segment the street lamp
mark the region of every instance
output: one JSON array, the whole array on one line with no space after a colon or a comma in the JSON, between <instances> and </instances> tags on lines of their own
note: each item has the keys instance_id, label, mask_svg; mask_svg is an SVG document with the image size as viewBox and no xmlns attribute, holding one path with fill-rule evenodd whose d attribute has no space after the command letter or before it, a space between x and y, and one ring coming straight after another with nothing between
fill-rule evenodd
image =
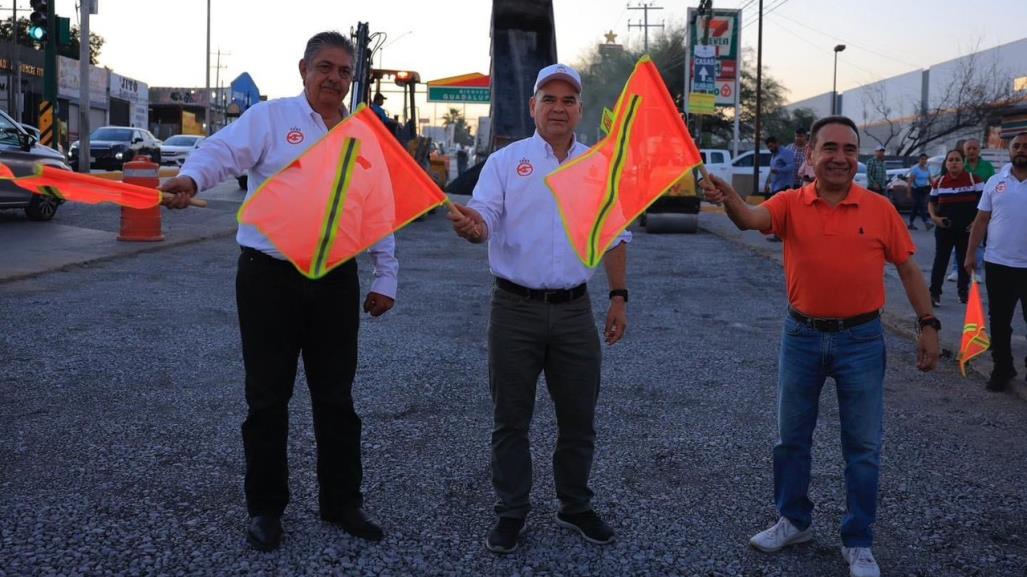
<instances>
[{"instance_id":1,"label":"street lamp","mask_svg":"<svg viewBox=\"0 0 1027 577\"><path fill-rule=\"evenodd\" d=\"M843 44L839 44L834 47L834 65L833 84L832 93L831 114L833 115L837 114L837 61L838 53L845 50L846 46Z\"/></svg>"}]
</instances>

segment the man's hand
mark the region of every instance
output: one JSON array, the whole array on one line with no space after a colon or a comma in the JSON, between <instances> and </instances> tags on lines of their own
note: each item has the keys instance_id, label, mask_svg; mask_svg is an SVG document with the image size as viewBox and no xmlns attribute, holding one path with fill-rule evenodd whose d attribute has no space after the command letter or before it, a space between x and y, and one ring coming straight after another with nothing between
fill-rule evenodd
<instances>
[{"instance_id":1,"label":"man's hand","mask_svg":"<svg viewBox=\"0 0 1027 577\"><path fill-rule=\"evenodd\" d=\"M932 327L925 327L920 333L918 340L917 368L922 371L927 372L934 369L939 359L939 337L937 331Z\"/></svg>"},{"instance_id":2,"label":"man's hand","mask_svg":"<svg viewBox=\"0 0 1027 577\"><path fill-rule=\"evenodd\" d=\"M938 228L946 229L950 227L950 222L948 218L938 216L934 216L930 218Z\"/></svg>"},{"instance_id":3,"label":"man's hand","mask_svg":"<svg viewBox=\"0 0 1027 577\"><path fill-rule=\"evenodd\" d=\"M378 317L388 311L394 306L395 300L391 298L375 292L369 292L366 298L362 309L373 317Z\"/></svg>"},{"instance_id":4,"label":"man's hand","mask_svg":"<svg viewBox=\"0 0 1027 577\"><path fill-rule=\"evenodd\" d=\"M157 187L161 191L175 194L175 197L163 203L170 208L177 209L183 209L188 207L190 199L196 195L197 191L196 183L190 177L184 176L178 176L168 179Z\"/></svg>"},{"instance_id":5,"label":"man's hand","mask_svg":"<svg viewBox=\"0 0 1027 577\"><path fill-rule=\"evenodd\" d=\"M964 268L967 272L972 280L977 268L976 250L967 250L967 252L964 261Z\"/></svg>"},{"instance_id":6,"label":"man's hand","mask_svg":"<svg viewBox=\"0 0 1027 577\"><path fill-rule=\"evenodd\" d=\"M703 188L707 201L714 204L719 204L723 202L728 195L737 195L737 192L726 182L722 179L712 174L708 178L703 180L709 180L709 186L704 186Z\"/></svg>"},{"instance_id":7,"label":"man's hand","mask_svg":"<svg viewBox=\"0 0 1027 577\"><path fill-rule=\"evenodd\" d=\"M454 231L461 237L473 243L480 243L487 239L488 234L487 227L484 220L478 212L471 208L452 203L453 210L446 216L453 224Z\"/></svg>"},{"instance_id":8,"label":"man's hand","mask_svg":"<svg viewBox=\"0 0 1027 577\"><path fill-rule=\"evenodd\" d=\"M613 345L623 338L627 325L627 319L626 304L621 296L616 296L610 300L610 304L605 325L604 334L607 345Z\"/></svg>"}]
</instances>

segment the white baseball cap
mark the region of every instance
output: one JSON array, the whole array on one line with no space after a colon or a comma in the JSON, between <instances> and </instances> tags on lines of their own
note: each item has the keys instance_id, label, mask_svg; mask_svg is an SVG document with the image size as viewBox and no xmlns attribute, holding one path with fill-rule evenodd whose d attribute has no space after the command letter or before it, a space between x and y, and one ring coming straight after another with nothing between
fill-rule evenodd
<instances>
[{"instance_id":1,"label":"white baseball cap","mask_svg":"<svg viewBox=\"0 0 1027 577\"><path fill-rule=\"evenodd\" d=\"M564 64L557 63L546 67L539 71L534 87L534 92L536 92L544 85L552 80L563 80L569 83L580 93L582 88L580 75L576 70L571 67Z\"/></svg>"}]
</instances>

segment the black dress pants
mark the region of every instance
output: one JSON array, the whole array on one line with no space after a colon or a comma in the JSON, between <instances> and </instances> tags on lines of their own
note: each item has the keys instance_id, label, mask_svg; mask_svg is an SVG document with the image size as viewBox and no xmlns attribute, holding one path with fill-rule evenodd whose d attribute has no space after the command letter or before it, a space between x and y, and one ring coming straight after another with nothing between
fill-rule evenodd
<instances>
[{"instance_id":1,"label":"black dress pants","mask_svg":"<svg viewBox=\"0 0 1027 577\"><path fill-rule=\"evenodd\" d=\"M317 452L317 473L321 514L329 516L345 507L362 504L361 484L362 476L360 444L361 422L354 410L351 390L356 368L359 313L359 284L355 261L350 260L316 281L304 277L291 264L252 249L243 249L238 265L236 292L246 378L245 389L248 412L242 431L246 462L245 493L249 515L281 515L289 501L287 454L288 408L296 376L298 360L301 354L310 392Z\"/></svg>"},{"instance_id":2,"label":"black dress pants","mask_svg":"<svg viewBox=\"0 0 1027 577\"><path fill-rule=\"evenodd\" d=\"M968 245L969 233L964 226L953 224L949 227L945 228L939 226L935 228L936 251L932 268L930 288L930 295L939 296L943 293L942 289L948 269L952 252L954 247L958 265L957 280L958 294L962 298L968 294L969 288L969 277L963 265Z\"/></svg>"},{"instance_id":3,"label":"black dress pants","mask_svg":"<svg viewBox=\"0 0 1027 577\"><path fill-rule=\"evenodd\" d=\"M1017 302L1021 304L1021 311L1027 323L1027 268L1010 267L985 261L985 282L987 287L991 347L995 372L999 374L1012 374L1014 370L1011 348L1012 322ZM1025 366L1027 366L1027 358L1024 358Z\"/></svg>"}]
</instances>

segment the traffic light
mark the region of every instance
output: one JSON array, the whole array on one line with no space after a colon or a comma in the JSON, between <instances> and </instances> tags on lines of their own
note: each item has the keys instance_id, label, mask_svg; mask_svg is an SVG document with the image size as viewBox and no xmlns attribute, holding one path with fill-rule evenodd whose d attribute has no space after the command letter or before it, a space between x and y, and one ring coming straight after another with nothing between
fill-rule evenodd
<instances>
[{"instance_id":1,"label":"traffic light","mask_svg":"<svg viewBox=\"0 0 1027 577\"><path fill-rule=\"evenodd\" d=\"M31 0L30 5L33 10L29 17L30 25L28 32L31 39L42 44L46 42L48 27L48 0Z\"/></svg>"}]
</instances>

